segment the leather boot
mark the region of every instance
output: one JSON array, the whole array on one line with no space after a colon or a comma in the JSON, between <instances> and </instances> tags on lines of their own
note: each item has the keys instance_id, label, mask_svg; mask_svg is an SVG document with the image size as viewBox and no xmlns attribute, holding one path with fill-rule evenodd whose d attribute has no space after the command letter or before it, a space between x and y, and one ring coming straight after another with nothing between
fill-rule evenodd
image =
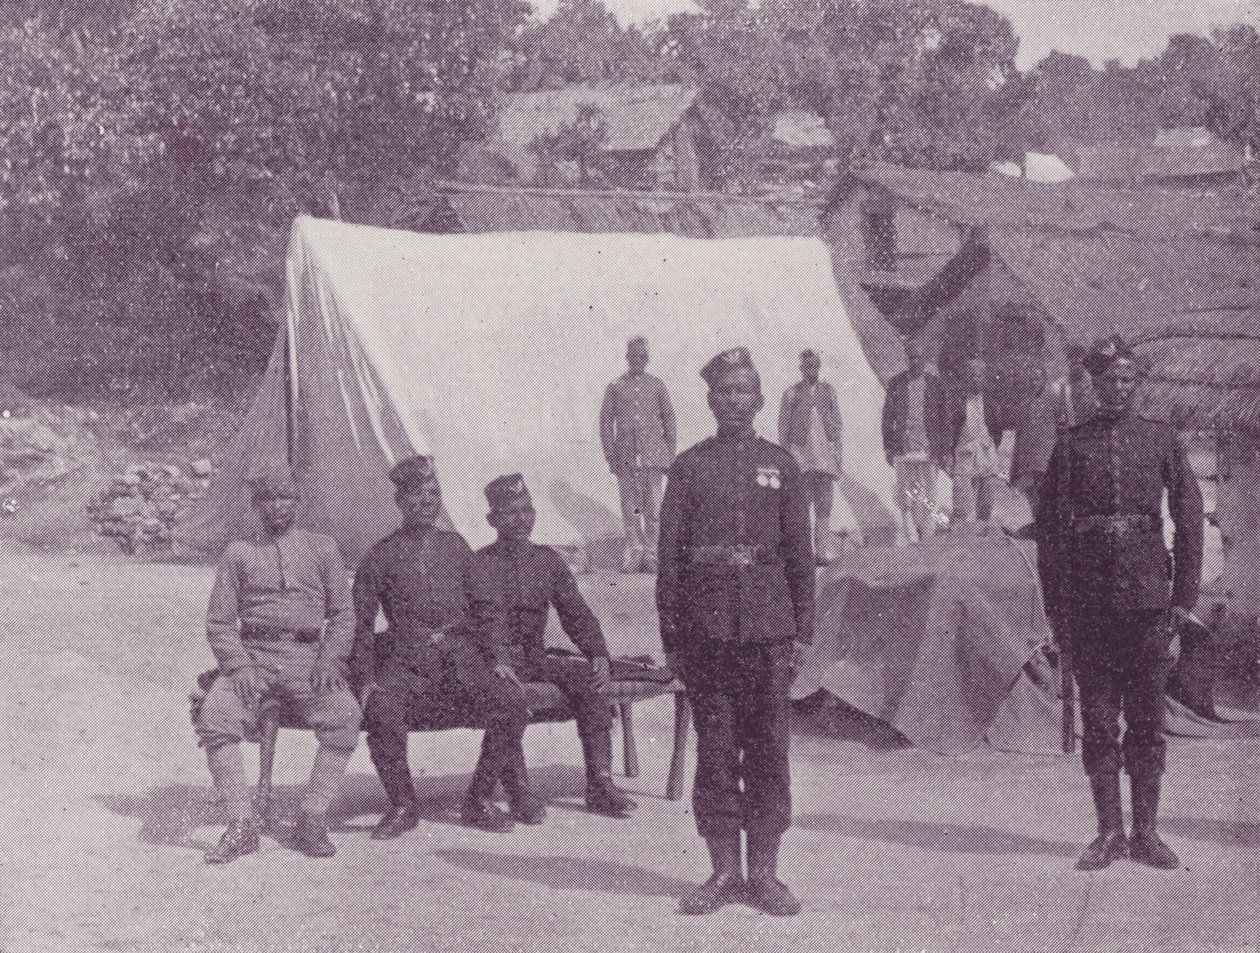
<instances>
[{"instance_id":1,"label":"leather boot","mask_svg":"<svg viewBox=\"0 0 1260 953\"><path fill-rule=\"evenodd\" d=\"M1128 844L1124 830L1119 777L1118 773L1104 773L1090 776L1090 781L1098 822L1099 835L1087 848L1078 861L1077 869L1086 871L1105 869L1115 860L1127 856Z\"/></svg>"},{"instance_id":2,"label":"leather boot","mask_svg":"<svg viewBox=\"0 0 1260 953\"><path fill-rule=\"evenodd\" d=\"M378 840L386 840L396 838L416 827L419 820L419 810L417 802L413 799L392 806L390 811L384 815L371 832L370 838Z\"/></svg>"},{"instance_id":3,"label":"leather boot","mask_svg":"<svg viewBox=\"0 0 1260 953\"><path fill-rule=\"evenodd\" d=\"M508 799L511 817L518 822L529 825L542 824L547 814L544 800L529 788L526 768L523 751L517 750L509 758L500 778L505 793Z\"/></svg>"},{"instance_id":4,"label":"leather boot","mask_svg":"<svg viewBox=\"0 0 1260 953\"><path fill-rule=\"evenodd\" d=\"M1180 861L1175 852L1159 838L1157 831L1157 815L1162 776L1160 772L1154 771L1133 772L1130 778L1133 809L1133 824L1132 835L1129 841L1129 856L1135 861L1157 869L1172 870L1180 867Z\"/></svg>"},{"instance_id":5,"label":"leather boot","mask_svg":"<svg viewBox=\"0 0 1260 953\"><path fill-rule=\"evenodd\" d=\"M780 843L780 836L748 835L748 880L746 899L749 904L765 913L775 916L795 916L801 911L801 903L782 882L777 879L777 860Z\"/></svg>"},{"instance_id":6,"label":"leather boot","mask_svg":"<svg viewBox=\"0 0 1260 953\"><path fill-rule=\"evenodd\" d=\"M298 851L310 857L327 858L334 856L337 850L328 836L325 816L321 814L313 814L303 811L298 814L294 845Z\"/></svg>"},{"instance_id":7,"label":"leather boot","mask_svg":"<svg viewBox=\"0 0 1260 953\"><path fill-rule=\"evenodd\" d=\"M680 903L679 912L686 915L704 915L712 913L726 904L738 901L743 894L745 887L741 862L740 835L736 833L725 837L706 839L714 870L713 874L706 882L686 896Z\"/></svg>"},{"instance_id":8,"label":"leather boot","mask_svg":"<svg viewBox=\"0 0 1260 953\"><path fill-rule=\"evenodd\" d=\"M251 853L257 852L260 847L259 827L256 821L252 819L232 821L220 839L216 847L206 853L205 862L212 864L224 864Z\"/></svg>"},{"instance_id":9,"label":"leather boot","mask_svg":"<svg viewBox=\"0 0 1260 953\"><path fill-rule=\"evenodd\" d=\"M586 805L589 812L618 819L624 819L637 808L637 804L623 791L614 784L611 777L611 729L593 732L590 737L582 736L582 743L587 771Z\"/></svg>"},{"instance_id":10,"label":"leather boot","mask_svg":"<svg viewBox=\"0 0 1260 953\"><path fill-rule=\"evenodd\" d=\"M1090 781L1098 822L1099 835L1087 848L1077 863L1077 870L1089 871L1104 869L1117 859L1125 857L1129 851L1124 829L1119 773L1092 774Z\"/></svg>"}]
</instances>

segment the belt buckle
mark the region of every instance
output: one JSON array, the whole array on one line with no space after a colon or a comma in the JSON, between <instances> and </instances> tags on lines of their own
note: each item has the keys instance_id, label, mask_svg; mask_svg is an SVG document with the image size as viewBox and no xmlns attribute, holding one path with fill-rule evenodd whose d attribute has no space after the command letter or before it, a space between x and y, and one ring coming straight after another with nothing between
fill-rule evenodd
<instances>
[{"instance_id":1,"label":"belt buckle","mask_svg":"<svg viewBox=\"0 0 1260 953\"><path fill-rule=\"evenodd\" d=\"M437 645L445 640L445 633L441 629L430 633L428 641L430 645Z\"/></svg>"},{"instance_id":2,"label":"belt buckle","mask_svg":"<svg viewBox=\"0 0 1260 953\"><path fill-rule=\"evenodd\" d=\"M754 565L754 553L751 547L744 545L736 545L733 549L730 558L730 564L740 568L747 568Z\"/></svg>"}]
</instances>

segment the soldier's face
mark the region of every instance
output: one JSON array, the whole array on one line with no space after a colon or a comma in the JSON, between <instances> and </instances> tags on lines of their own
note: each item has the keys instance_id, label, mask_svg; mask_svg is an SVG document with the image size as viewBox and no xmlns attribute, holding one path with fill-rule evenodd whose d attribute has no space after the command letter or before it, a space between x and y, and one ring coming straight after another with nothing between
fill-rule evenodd
<instances>
[{"instance_id":1,"label":"soldier's face","mask_svg":"<svg viewBox=\"0 0 1260 953\"><path fill-rule=\"evenodd\" d=\"M398 489L395 497L397 505L403 516L404 523L410 526L433 526L440 512L441 502L440 486L436 480L428 480L420 483L409 484Z\"/></svg>"},{"instance_id":2,"label":"soldier's face","mask_svg":"<svg viewBox=\"0 0 1260 953\"><path fill-rule=\"evenodd\" d=\"M281 494L279 495L266 495L255 499L254 503L266 528L274 535L281 535L290 528L294 520L297 500L292 496Z\"/></svg>"},{"instance_id":3,"label":"soldier's face","mask_svg":"<svg viewBox=\"0 0 1260 953\"><path fill-rule=\"evenodd\" d=\"M491 508L488 520L502 538L515 541L524 541L529 539L535 524L536 513L529 496L525 494Z\"/></svg>"},{"instance_id":4,"label":"soldier's face","mask_svg":"<svg viewBox=\"0 0 1260 953\"><path fill-rule=\"evenodd\" d=\"M628 347L627 352L627 363L631 371L638 373L642 373L645 369L649 361L648 351L645 345L637 344L633 344Z\"/></svg>"},{"instance_id":5,"label":"soldier's face","mask_svg":"<svg viewBox=\"0 0 1260 953\"><path fill-rule=\"evenodd\" d=\"M817 381L819 377L821 364L820 359L817 355L809 354L801 358L800 366L803 379L810 382Z\"/></svg>"},{"instance_id":6,"label":"soldier's face","mask_svg":"<svg viewBox=\"0 0 1260 953\"><path fill-rule=\"evenodd\" d=\"M744 367L738 367L724 374L709 387L708 402L720 429L739 429L751 426L753 419L764 403L759 380L754 372Z\"/></svg>"},{"instance_id":7,"label":"soldier's face","mask_svg":"<svg viewBox=\"0 0 1260 953\"><path fill-rule=\"evenodd\" d=\"M1095 386L1101 407L1105 410L1113 413L1126 411L1130 406L1137 384L1137 369L1132 361L1122 359L1115 361L1101 374L1095 378Z\"/></svg>"},{"instance_id":8,"label":"soldier's face","mask_svg":"<svg viewBox=\"0 0 1260 953\"><path fill-rule=\"evenodd\" d=\"M924 352L921 347L915 346L906 348L907 360L910 371L913 376L920 376L924 371L926 367L926 360Z\"/></svg>"}]
</instances>

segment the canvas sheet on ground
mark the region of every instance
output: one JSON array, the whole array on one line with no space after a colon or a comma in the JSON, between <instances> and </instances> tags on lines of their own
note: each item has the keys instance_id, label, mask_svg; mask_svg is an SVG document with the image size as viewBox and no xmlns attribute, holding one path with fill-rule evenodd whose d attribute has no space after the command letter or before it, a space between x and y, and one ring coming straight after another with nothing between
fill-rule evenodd
<instances>
[{"instance_id":1,"label":"canvas sheet on ground","mask_svg":"<svg viewBox=\"0 0 1260 953\"><path fill-rule=\"evenodd\" d=\"M539 514L535 539L559 545L622 535L617 492L599 443L598 418L606 384L625 371L625 343L633 335L645 335L652 351L649 371L664 379L674 402L680 451L713 431L699 370L716 352L740 344L750 348L763 379L767 405L757 421L760 433L774 440L779 398L799 377L798 356L807 346L821 352L823 375L838 391L844 425L845 495L863 527L891 527L893 475L885 463L879 429L883 389L868 364L835 287L829 250L816 238L762 238L712 241L661 235L528 233L426 236L301 217L294 225L287 262L286 328L247 420L221 460L221 468L188 538L211 547L249 523L246 477L269 460L282 460L290 451L302 495L301 523L334 535L351 561L399 523L385 475L395 461L418 451L436 456L449 521L476 546L492 540L482 487L500 473L521 472L532 489Z\"/></svg>"}]
</instances>

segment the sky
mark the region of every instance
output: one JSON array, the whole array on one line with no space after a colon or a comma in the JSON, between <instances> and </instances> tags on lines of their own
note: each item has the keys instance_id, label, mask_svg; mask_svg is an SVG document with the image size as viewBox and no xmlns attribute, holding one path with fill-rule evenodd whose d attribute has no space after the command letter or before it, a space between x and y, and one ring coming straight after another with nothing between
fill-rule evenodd
<instances>
[{"instance_id":1,"label":"sky","mask_svg":"<svg viewBox=\"0 0 1260 953\"><path fill-rule=\"evenodd\" d=\"M1018 65L1026 70L1052 50L1083 55L1100 67L1108 59L1117 58L1128 65L1162 50L1171 34L1184 32L1205 33L1215 26L1244 22L1260 25L1260 0L987 0L988 4L1009 18L1020 41ZM689 0L603 0L623 22L639 22L691 8ZM556 0L534 0L534 5L545 15L554 9Z\"/></svg>"}]
</instances>

